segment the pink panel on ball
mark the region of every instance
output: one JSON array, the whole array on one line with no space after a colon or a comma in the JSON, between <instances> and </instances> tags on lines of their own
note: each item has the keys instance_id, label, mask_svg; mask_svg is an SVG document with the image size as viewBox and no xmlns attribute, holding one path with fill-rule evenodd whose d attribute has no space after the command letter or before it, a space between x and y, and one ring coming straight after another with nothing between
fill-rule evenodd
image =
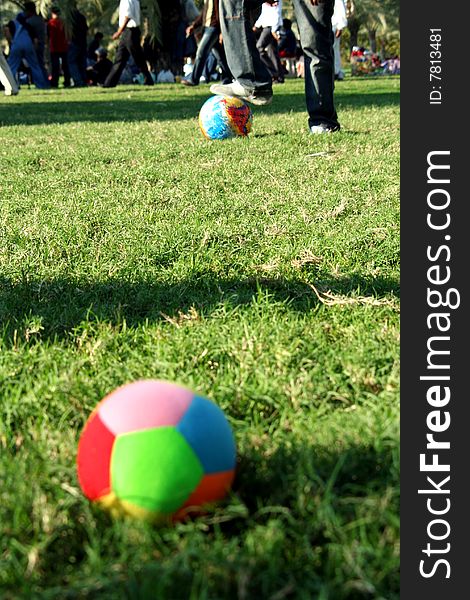
<instances>
[{"instance_id":1,"label":"pink panel on ball","mask_svg":"<svg viewBox=\"0 0 470 600\"><path fill-rule=\"evenodd\" d=\"M98 407L100 417L109 430L116 435L149 428L165 426L176 426L189 406L193 398L193 392L187 389L172 383L154 380L142 380L125 385L117 389L102 400Z\"/></svg>"}]
</instances>

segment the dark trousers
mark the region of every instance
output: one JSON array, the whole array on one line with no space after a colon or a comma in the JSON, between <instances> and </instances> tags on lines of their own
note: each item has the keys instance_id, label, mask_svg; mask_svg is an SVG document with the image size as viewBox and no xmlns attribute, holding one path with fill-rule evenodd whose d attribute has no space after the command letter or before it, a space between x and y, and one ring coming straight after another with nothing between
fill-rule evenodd
<instances>
[{"instance_id":1,"label":"dark trousers","mask_svg":"<svg viewBox=\"0 0 470 600\"><path fill-rule=\"evenodd\" d=\"M338 119L334 104L334 56L333 45L334 37L331 25L331 19L333 14L334 4L333 0L326 0L317 6L313 6L306 0L293 0L295 13L300 35L300 40L305 60L305 86L307 110L309 114L309 126L324 124L333 127L339 127Z\"/></svg>"},{"instance_id":2,"label":"dark trousers","mask_svg":"<svg viewBox=\"0 0 470 600\"><path fill-rule=\"evenodd\" d=\"M279 55L278 44L272 33L271 27L263 27L262 29L256 45L260 54L262 60L268 70L274 78L282 80L284 77L281 63Z\"/></svg>"},{"instance_id":3,"label":"dark trousers","mask_svg":"<svg viewBox=\"0 0 470 600\"><path fill-rule=\"evenodd\" d=\"M215 27L205 27L203 33L203 34L198 46L193 70L189 78L194 85L198 85L201 76L203 72L206 61L211 51L214 55L222 71L222 81L231 81L231 76L226 61L224 48L219 42L219 29Z\"/></svg>"},{"instance_id":4,"label":"dark trousers","mask_svg":"<svg viewBox=\"0 0 470 600\"><path fill-rule=\"evenodd\" d=\"M147 85L153 85L153 80L149 72L140 40L141 34L139 27L129 28L128 26L121 35L119 44L116 53L114 64L104 84L104 87L115 87L118 82L130 56L132 55L136 65L143 74Z\"/></svg>"},{"instance_id":5,"label":"dark trousers","mask_svg":"<svg viewBox=\"0 0 470 600\"><path fill-rule=\"evenodd\" d=\"M62 70L64 78L64 87L70 87L71 78L69 69L67 56L67 52L50 52L51 70L51 87L58 87L58 83L60 74L60 69L62 64Z\"/></svg>"},{"instance_id":6,"label":"dark trousers","mask_svg":"<svg viewBox=\"0 0 470 600\"><path fill-rule=\"evenodd\" d=\"M87 58L86 55L86 46L82 47L79 46L73 42L70 42L68 54L69 70L74 83L74 87L81 87L85 85L87 80L86 65Z\"/></svg>"}]
</instances>

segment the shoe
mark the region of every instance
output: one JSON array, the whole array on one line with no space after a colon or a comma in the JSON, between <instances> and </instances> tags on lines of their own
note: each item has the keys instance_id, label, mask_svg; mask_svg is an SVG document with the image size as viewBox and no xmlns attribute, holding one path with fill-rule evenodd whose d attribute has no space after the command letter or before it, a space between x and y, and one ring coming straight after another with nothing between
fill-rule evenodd
<instances>
[{"instance_id":1,"label":"shoe","mask_svg":"<svg viewBox=\"0 0 470 600\"><path fill-rule=\"evenodd\" d=\"M320 134L331 133L336 132L340 130L340 126L330 126L326 124L319 124L317 125L311 125L310 130L311 134Z\"/></svg>"},{"instance_id":2,"label":"shoe","mask_svg":"<svg viewBox=\"0 0 470 600\"><path fill-rule=\"evenodd\" d=\"M236 97L256 105L267 105L271 103L272 99L272 91L269 90L261 92L256 90L251 93L238 82L236 81L229 84L213 84L210 88L211 93L224 96Z\"/></svg>"},{"instance_id":3,"label":"shoe","mask_svg":"<svg viewBox=\"0 0 470 600\"><path fill-rule=\"evenodd\" d=\"M195 86L195 85L190 79L182 78L180 83L186 86Z\"/></svg>"}]
</instances>

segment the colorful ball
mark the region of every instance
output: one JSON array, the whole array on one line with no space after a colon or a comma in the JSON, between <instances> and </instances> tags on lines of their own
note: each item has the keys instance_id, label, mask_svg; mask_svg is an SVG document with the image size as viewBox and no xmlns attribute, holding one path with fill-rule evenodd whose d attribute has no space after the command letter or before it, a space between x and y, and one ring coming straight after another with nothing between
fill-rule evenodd
<instances>
[{"instance_id":1,"label":"colorful ball","mask_svg":"<svg viewBox=\"0 0 470 600\"><path fill-rule=\"evenodd\" d=\"M209 400L173 383L153 380L142 380L119 387L103 399L90 416L80 437L77 459L78 478L84 494L93 502L97 502L115 514L129 514L143 519L158 520L177 519L186 515L190 507L199 507L222 499L226 494L234 478L236 457L236 450L232 430L222 410Z\"/></svg>"},{"instance_id":2,"label":"colorful ball","mask_svg":"<svg viewBox=\"0 0 470 600\"><path fill-rule=\"evenodd\" d=\"M239 98L220 96L213 96L205 102L200 111L199 116L199 124L202 132L206 138L213 140L217 140L230 138L238 136L247 136L251 130L253 117L250 107Z\"/></svg>"}]
</instances>

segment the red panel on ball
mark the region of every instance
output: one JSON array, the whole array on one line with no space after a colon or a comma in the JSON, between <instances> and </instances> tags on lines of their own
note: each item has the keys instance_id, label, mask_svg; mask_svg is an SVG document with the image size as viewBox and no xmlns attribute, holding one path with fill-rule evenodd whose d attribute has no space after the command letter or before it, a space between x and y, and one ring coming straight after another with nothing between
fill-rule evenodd
<instances>
[{"instance_id":1,"label":"red panel on ball","mask_svg":"<svg viewBox=\"0 0 470 600\"><path fill-rule=\"evenodd\" d=\"M198 506L216 501L222 499L227 493L233 481L235 473L234 469L229 471L210 474L204 476L197 487L186 502L183 507L194 506Z\"/></svg>"},{"instance_id":2,"label":"red panel on ball","mask_svg":"<svg viewBox=\"0 0 470 600\"><path fill-rule=\"evenodd\" d=\"M110 475L110 466L112 450L115 439L115 437L103 423L97 411L89 417L81 436L78 447L77 462L77 468L79 481L85 495L91 500L95 500L107 494L111 491Z\"/></svg>"}]
</instances>

